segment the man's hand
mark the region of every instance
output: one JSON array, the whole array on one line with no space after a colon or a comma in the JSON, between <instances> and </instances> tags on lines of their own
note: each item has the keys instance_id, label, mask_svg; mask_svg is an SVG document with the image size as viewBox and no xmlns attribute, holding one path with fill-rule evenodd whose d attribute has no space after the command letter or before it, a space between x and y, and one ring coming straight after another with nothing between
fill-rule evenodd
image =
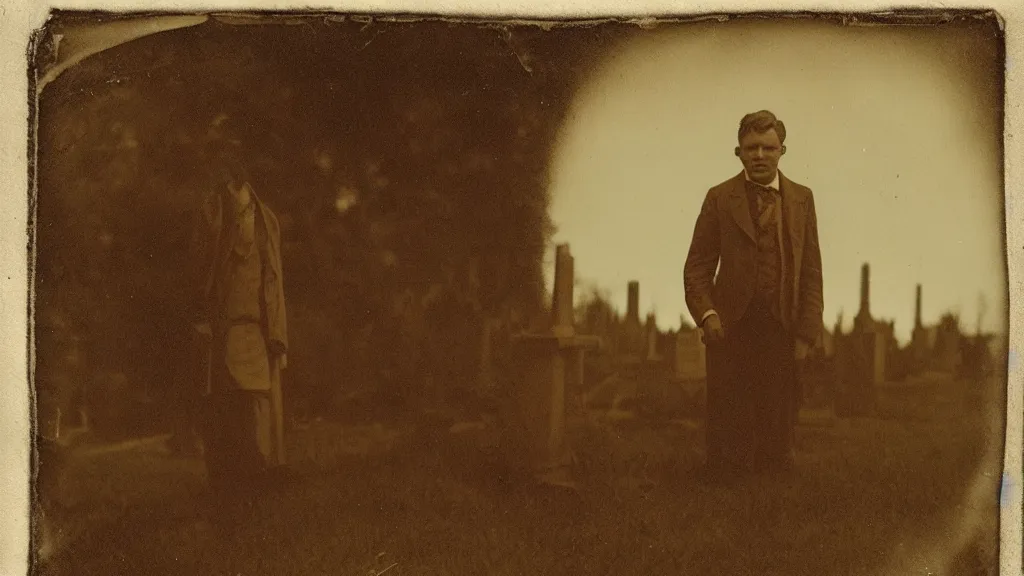
<instances>
[{"instance_id":1,"label":"man's hand","mask_svg":"<svg viewBox=\"0 0 1024 576\"><path fill-rule=\"evenodd\" d=\"M279 356L283 355L287 352L285 345L281 342L277 340L270 340L268 344L269 351L274 355Z\"/></svg>"},{"instance_id":2,"label":"man's hand","mask_svg":"<svg viewBox=\"0 0 1024 576\"><path fill-rule=\"evenodd\" d=\"M268 343L268 350L271 355L277 359L279 369L283 369L287 367L287 351L285 345L280 341L271 339Z\"/></svg>"},{"instance_id":3,"label":"man's hand","mask_svg":"<svg viewBox=\"0 0 1024 576\"><path fill-rule=\"evenodd\" d=\"M794 352L794 356L797 361L802 361L807 358L810 347L808 343L803 340L798 338L795 342Z\"/></svg>"},{"instance_id":4,"label":"man's hand","mask_svg":"<svg viewBox=\"0 0 1024 576\"><path fill-rule=\"evenodd\" d=\"M724 331L720 319L717 314L712 314L706 318L702 326L706 343L712 344L721 342L725 336Z\"/></svg>"}]
</instances>

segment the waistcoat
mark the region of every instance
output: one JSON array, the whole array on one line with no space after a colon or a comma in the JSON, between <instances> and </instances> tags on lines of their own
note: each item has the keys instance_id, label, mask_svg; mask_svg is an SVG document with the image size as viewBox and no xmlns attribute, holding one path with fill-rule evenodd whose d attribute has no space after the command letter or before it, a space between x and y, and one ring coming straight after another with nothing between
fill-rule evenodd
<instances>
[{"instance_id":1,"label":"waistcoat","mask_svg":"<svg viewBox=\"0 0 1024 576\"><path fill-rule=\"evenodd\" d=\"M774 191L775 202L767 209L770 213L762 215L761 204L758 200L758 185L748 182L747 187L752 219L755 225L757 245L755 298L768 307L774 317L781 321L782 249L780 245L779 230L781 215L781 197Z\"/></svg>"}]
</instances>

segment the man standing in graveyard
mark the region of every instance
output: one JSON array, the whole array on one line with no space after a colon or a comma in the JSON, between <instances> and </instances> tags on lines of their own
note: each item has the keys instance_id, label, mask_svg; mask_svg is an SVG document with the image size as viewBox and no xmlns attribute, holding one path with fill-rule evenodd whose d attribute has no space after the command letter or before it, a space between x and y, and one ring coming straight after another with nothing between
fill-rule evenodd
<instances>
[{"instance_id":1,"label":"man standing in graveyard","mask_svg":"<svg viewBox=\"0 0 1024 576\"><path fill-rule=\"evenodd\" d=\"M213 490L233 492L240 488L263 486L284 465L280 373L286 362L287 342L279 227L275 214L256 196L247 176L239 142L218 130L208 148L211 184L199 211L193 246L196 333L207 344L208 362L204 372L206 398L202 429L209 481Z\"/></svg>"},{"instance_id":2,"label":"man standing in graveyard","mask_svg":"<svg viewBox=\"0 0 1024 576\"><path fill-rule=\"evenodd\" d=\"M707 372L706 473L714 478L773 469L790 469L793 464L793 433L799 406L798 367L819 335L823 310L822 267L814 202L811 190L788 179L777 167L785 151L786 126L770 112L762 111L746 115L740 122L736 152L744 171L709 190L697 219L684 270L685 297L690 313L702 328L707 346Z\"/></svg>"}]
</instances>

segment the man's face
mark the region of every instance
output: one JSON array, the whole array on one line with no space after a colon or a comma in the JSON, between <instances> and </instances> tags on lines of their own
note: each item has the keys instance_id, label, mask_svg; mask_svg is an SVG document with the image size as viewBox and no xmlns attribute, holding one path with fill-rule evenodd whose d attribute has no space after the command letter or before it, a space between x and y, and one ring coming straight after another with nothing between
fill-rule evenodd
<instances>
[{"instance_id":1,"label":"man's face","mask_svg":"<svg viewBox=\"0 0 1024 576\"><path fill-rule=\"evenodd\" d=\"M737 154L751 180L764 185L770 184L774 180L778 167L779 161L785 150L775 129L770 129L763 133L752 131L743 136L737 149Z\"/></svg>"},{"instance_id":2,"label":"man's face","mask_svg":"<svg viewBox=\"0 0 1024 576\"><path fill-rule=\"evenodd\" d=\"M238 162L232 155L226 152L218 152L212 157L208 166L209 172L215 183L219 185L228 184L239 178Z\"/></svg>"},{"instance_id":3,"label":"man's face","mask_svg":"<svg viewBox=\"0 0 1024 576\"><path fill-rule=\"evenodd\" d=\"M227 163L218 159L210 164L209 169L210 174L216 184L220 185L228 183L232 180L232 173Z\"/></svg>"}]
</instances>

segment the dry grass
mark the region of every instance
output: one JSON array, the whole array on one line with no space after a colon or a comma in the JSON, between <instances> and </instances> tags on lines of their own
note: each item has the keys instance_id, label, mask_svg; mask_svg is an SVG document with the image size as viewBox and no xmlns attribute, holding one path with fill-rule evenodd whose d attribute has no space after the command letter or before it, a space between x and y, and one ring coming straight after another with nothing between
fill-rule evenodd
<instances>
[{"instance_id":1,"label":"dry grass","mask_svg":"<svg viewBox=\"0 0 1024 576\"><path fill-rule=\"evenodd\" d=\"M60 498L71 510L62 522L67 538L44 574L381 574L781 574L874 574L924 541L953 541L948 523L977 469L987 437L980 392L969 383L936 380L887 388L877 418L839 421L834 427L806 427L799 430L798 473L754 478L728 486L705 485L690 475L699 458L700 430L684 422L592 422L575 431L581 488L577 495L526 488L519 471L506 466L489 444L474 435L418 434L381 427L333 430L323 423L292 434L299 483L252 503L210 503L204 497L202 466L195 460L173 459L151 447L70 459ZM994 546L983 537L968 550L947 549L950 560L959 553L957 574L994 574ZM934 558L921 558L920 574L943 573ZM998 484L998 469L991 483L994 503Z\"/></svg>"}]
</instances>

